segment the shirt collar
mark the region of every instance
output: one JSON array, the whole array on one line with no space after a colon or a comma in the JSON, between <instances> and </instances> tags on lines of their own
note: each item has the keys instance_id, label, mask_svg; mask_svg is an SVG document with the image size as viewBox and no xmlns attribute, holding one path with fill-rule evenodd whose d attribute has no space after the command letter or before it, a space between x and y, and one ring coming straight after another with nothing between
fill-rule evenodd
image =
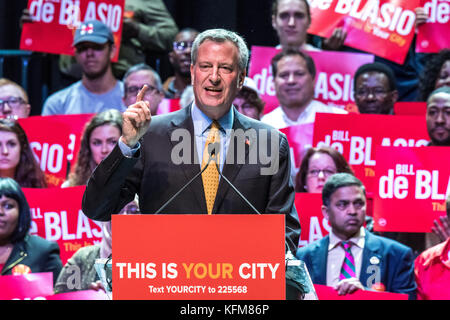
<instances>
[{"instance_id":1,"label":"shirt collar","mask_svg":"<svg viewBox=\"0 0 450 320\"><path fill-rule=\"evenodd\" d=\"M284 120L284 122L290 126L297 125L302 119L306 119L314 110L313 109L313 99L306 107L303 111L304 112L301 112L296 120L291 120L284 111L282 107L280 105L280 108L282 112L282 116Z\"/></svg>"},{"instance_id":2,"label":"shirt collar","mask_svg":"<svg viewBox=\"0 0 450 320\"><path fill-rule=\"evenodd\" d=\"M194 131L197 136L203 135L210 127L213 121L200 110L194 101L192 104L191 114L194 125ZM231 131L234 119L234 107L232 106L227 113L218 120L221 128L221 131L225 132L229 132Z\"/></svg>"},{"instance_id":3,"label":"shirt collar","mask_svg":"<svg viewBox=\"0 0 450 320\"><path fill-rule=\"evenodd\" d=\"M352 244L357 246L362 249L364 248L365 240L365 228L361 227L359 231L351 238L347 240L353 243ZM328 251L329 251L339 246L340 242L343 241L343 240L333 233L332 229L329 235L329 242Z\"/></svg>"}]
</instances>

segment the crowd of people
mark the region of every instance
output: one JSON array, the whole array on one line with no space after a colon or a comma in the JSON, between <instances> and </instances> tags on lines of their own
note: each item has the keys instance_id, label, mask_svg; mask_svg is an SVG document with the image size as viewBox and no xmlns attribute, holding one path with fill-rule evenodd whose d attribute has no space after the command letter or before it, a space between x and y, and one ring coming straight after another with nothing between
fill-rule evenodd
<instances>
[{"instance_id":1,"label":"crowd of people","mask_svg":"<svg viewBox=\"0 0 450 320\"><path fill-rule=\"evenodd\" d=\"M48 188L45 174L36 160L25 132L17 119L30 117L30 105L26 90L10 79L0 79L0 265L1 275L16 274L18 265L28 268L17 273L53 272L56 293L87 289L103 290L93 266L95 259L111 257L111 213L153 213L185 183L185 176L193 176L203 165L181 167L172 163L165 138L173 126L188 129L195 134L194 159L204 159L209 141L229 141L228 129L276 130L315 122L317 113L347 114L351 113L395 115L394 106L411 90L417 93L416 101L427 103L424 118L430 139L428 146L450 147L450 48L426 56L426 65L413 76L419 89L410 90L400 65L395 68L383 59L361 65L353 76L354 105L343 108L327 105L315 99L316 63L308 52L344 50L346 31L337 27L329 38L307 38L312 15L307 0L274 0L271 14L272 25L279 38L278 52L271 61L274 88L279 106L269 112L263 111L266 104L254 80L247 76L249 52L243 39L235 33L220 28L201 32L192 28L179 29L161 1L127 1L126 6L135 15L123 19L123 32L118 64L111 62L116 50L112 31L101 21L84 21L81 26L89 26L93 32L83 32L80 26L73 35L74 58L61 56L61 71L73 77L73 84L49 96L43 104L42 116L93 113L93 117L85 124L77 157L61 187L87 186L82 209L89 218L104 221L102 244L81 248L63 267L56 243L29 234L31 223L30 207L21 188ZM297 170L293 170L286 136L279 132L280 152L279 171L266 177L253 169L241 168L238 188L260 212L285 214L287 223L286 236L291 252L307 264L313 283L333 286L340 295L351 294L357 290L379 290L407 294L410 299L450 299L450 194L446 195L446 214L435 221L431 231L434 241L427 241L428 234L419 236L419 246L410 245L407 234L375 232L371 217L366 214L367 196L365 187L343 155L332 147L312 147L307 149ZM210 203L207 194L189 189L161 213L255 213L234 194L222 192L219 175ZM303 247L298 247L300 228L298 211L293 204L295 193L322 193L322 212L331 227L330 234ZM144 48L166 52L175 73L165 80L145 62ZM225 174L236 174L225 161L229 144L221 143L218 169ZM69 271L74 264L82 270L82 285L75 288L68 285ZM162 115L162 106L170 99L176 101L180 110ZM369 265L380 266L377 282L373 283L366 270ZM425 23L422 9L417 8L417 23ZM21 23L34 23L26 9ZM196 181L198 190L206 189L206 181ZM209 136L215 126L219 128L214 137ZM448 166L448 160L443 159L442 166Z\"/></svg>"}]
</instances>

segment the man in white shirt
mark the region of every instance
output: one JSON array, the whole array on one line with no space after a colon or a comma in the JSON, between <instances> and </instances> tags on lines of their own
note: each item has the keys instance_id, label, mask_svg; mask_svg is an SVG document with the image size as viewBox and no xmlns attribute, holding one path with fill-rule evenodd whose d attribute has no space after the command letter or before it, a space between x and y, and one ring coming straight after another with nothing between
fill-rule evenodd
<instances>
[{"instance_id":1,"label":"man in white shirt","mask_svg":"<svg viewBox=\"0 0 450 320\"><path fill-rule=\"evenodd\" d=\"M276 95L280 104L276 109L262 117L261 121L279 129L300 124L311 123L315 121L315 114L318 112L347 114L346 110L326 105L314 99L314 94L316 70L313 59L305 52L289 49L279 53L273 57L271 64L275 87Z\"/></svg>"},{"instance_id":2,"label":"man in white shirt","mask_svg":"<svg viewBox=\"0 0 450 320\"><path fill-rule=\"evenodd\" d=\"M389 292L409 294L410 299L414 299L416 287L414 276L414 257L411 249L393 240L374 235L363 227L366 213L366 196L365 189L361 181L351 174L345 173L339 173L330 177L325 184L322 193L323 206L322 212L332 228L329 235L297 250L297 257L304 261L310 271L312 282L334 287L339 295L351 294L358 290L382 289Z\"/></svg>"}]
</instances>

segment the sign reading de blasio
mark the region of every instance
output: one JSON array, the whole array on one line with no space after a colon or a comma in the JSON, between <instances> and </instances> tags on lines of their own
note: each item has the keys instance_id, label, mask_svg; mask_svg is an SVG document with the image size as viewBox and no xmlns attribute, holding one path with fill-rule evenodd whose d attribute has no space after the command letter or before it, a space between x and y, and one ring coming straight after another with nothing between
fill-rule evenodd
<instances>
[{"instance_id":1,"label":"sign reading de blasio","mask_svg":"<svg viewBox=\"0 0 450 320\"><path fill-rule=\"evenodd\" d=\"M442 147L408 148L410 147L395 148L381 147L376 150L377 167L376 174L377 188L374 200L374 230L390 232L431 232L434 220L445 214L445 200L450 191L450 168L448 164L450 157L450 148Z\"/></svg>"},{"instance_id":2,"label":"sign reading de blasio","mask_svg":"<svg viewBox=\"0 0 450 320\"><path fill-rule=\"evenodd\" d=\"M240 215L236 214L224 215L116 215L112 216L113 280L113 299L174 300L285 300L285 228L284 215Z\"/></svg>"}]
</instances>

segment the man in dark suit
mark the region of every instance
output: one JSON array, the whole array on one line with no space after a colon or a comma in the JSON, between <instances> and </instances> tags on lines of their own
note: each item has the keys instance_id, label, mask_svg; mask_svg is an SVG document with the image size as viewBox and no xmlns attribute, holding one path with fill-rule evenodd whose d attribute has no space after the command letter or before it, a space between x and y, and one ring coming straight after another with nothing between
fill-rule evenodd
<instances>
[{"instance_id":1,"label":"man in dark suit","mask_svg":"<svg viewBox=\"0 0 450 320\"><path fill-rule=\"evenodd\" d=\"M231 104L244 82L248 58L248 49L243 39L234 33L223 29L212 29L198 35L192 47L191 75L195 98L191 105L179 111L165 115L152 117L149 111L149 103L143 100L146 87L138 94L137 102L129 107L123 114L123 130L118 145L104 161L97 167L89 181L83 199L83 211L90 218L104 221L110 219L112 213L119 212L121 208L138 194L141 213L155 213L179 190L206 165L204 161L208 156L219 160L217 166L223 175L229 179L260 213L284 214L286 218L286 238L289 249L294 253L297 247L300 231L298 216L294 204L295 193L289 175L290 169L289 148L286 136L269 126L239 114ZM224 179L219 177L214 161L210 163L208 177L219 186L214 189L206 180L206 171L160 212L168 214L255 214L254 210L240 198ZM212 144L210 139L216 139ZM268 157L267 150L271 151Z\"/></svg>"},{"instance_id":2,"label":"man in dark suit","mask_svg":"<svg viewBox=\"0 0 450 320\"><path fill-rule=\"evenodd\" d=\"M391 292L408 294L411 300L415 298L416 285L414 279L414 258L411 249L395 241L372 234L363 227L366 211L366 198L365 189L360 180L348 173L334 174L325 184L322 193L323 205L321 210L331 226L330 234L319 240L297 250L297 257L305 262L309 271L313 283L334 286L340 295L350 294L359 289L363 290L376 288Z\"/></svg>"}]
</instances>

